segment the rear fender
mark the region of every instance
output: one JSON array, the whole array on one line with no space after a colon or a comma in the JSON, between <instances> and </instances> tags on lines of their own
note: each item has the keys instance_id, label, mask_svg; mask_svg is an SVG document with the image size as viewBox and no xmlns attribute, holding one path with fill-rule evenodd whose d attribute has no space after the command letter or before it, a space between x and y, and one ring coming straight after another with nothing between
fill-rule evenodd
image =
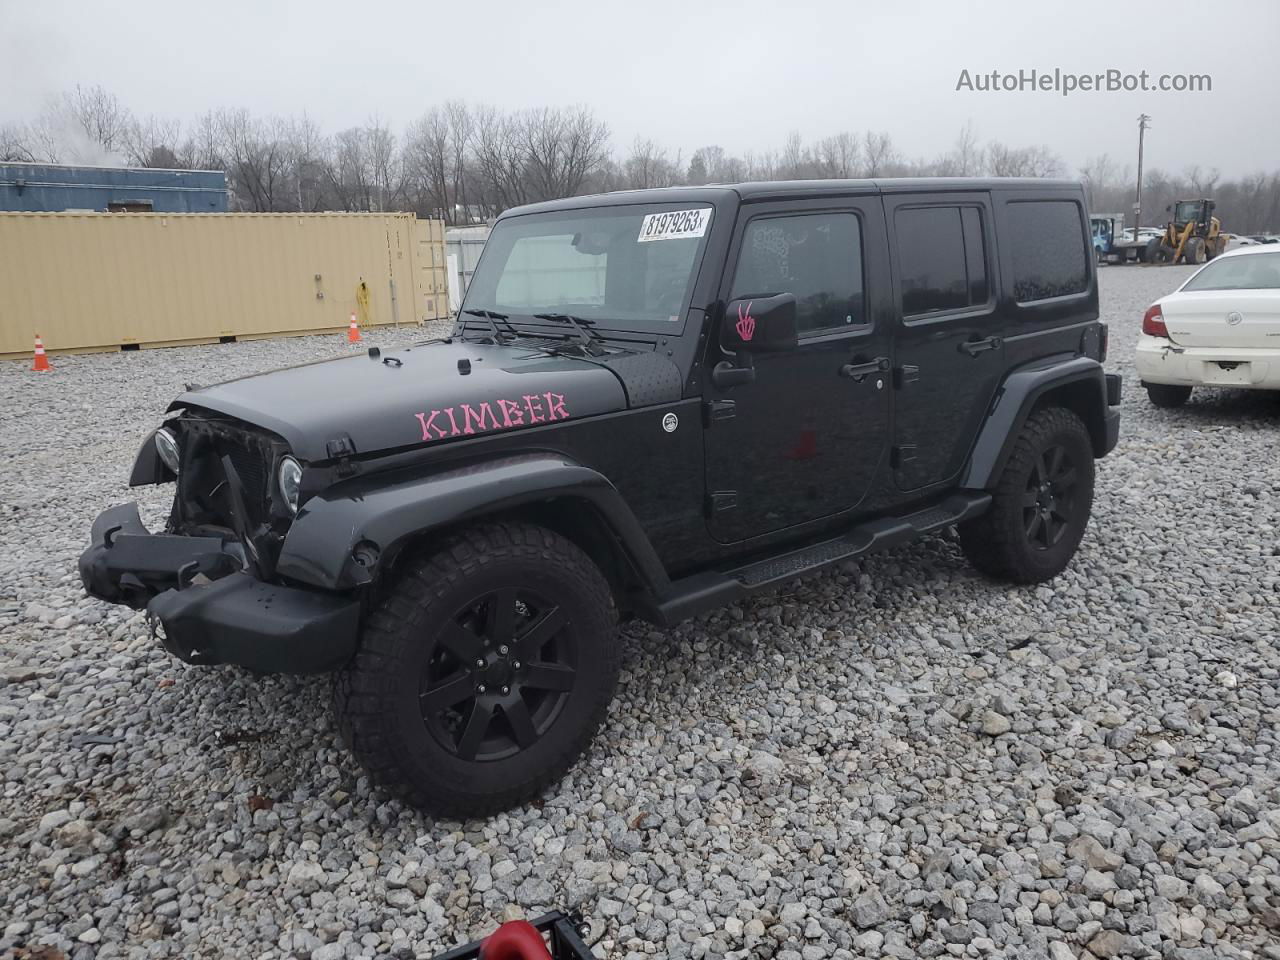
<instances>
[{"instance_id":1,"label":"rear fender","mask_svg":"<svg viewBox=\"0 0 1280 960\"><path fill-rule=\"evenodd\" d=\"M1039 401L1054 392L1062 394L1062 405L1071 409L1084 420L1093 441L1095 456L1103 456L1108 450L1107 430L1108 402L1106 379L1101 362L1086 356L1076 356L1069 359L1037 363L1011 372L1001 386L980 432L961 483L962 487L970 489L988 489L996 483L1023 425Z\"/></svg>"},{"instance_id":2,"label":"rear fender","mask_svg":"<svg viewBox=\"0 0 1280 960\"><path fill-rule=\"evenodd\" d=\"M598 472L559 454L538 453L506 457L429 472L407 471L374 475L342 482L305 502L289 531L276 564L276 573L293 581L329 590L348 590L375 581L407 542L424 534L549 500L576 500L602 520L625 553L646 588L659 591L669 582L664 568L637 519L612 483Z\"/></svg>"}]
</instances>

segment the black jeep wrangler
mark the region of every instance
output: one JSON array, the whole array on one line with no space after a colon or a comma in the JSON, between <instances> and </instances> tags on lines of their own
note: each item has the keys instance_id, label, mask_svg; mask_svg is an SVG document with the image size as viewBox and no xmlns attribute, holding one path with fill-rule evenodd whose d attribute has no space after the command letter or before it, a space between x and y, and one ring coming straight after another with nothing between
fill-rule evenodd
<instances>
[{"instance_id":1,"label":"black jeep wrangler","mask_svg":"<svg viewBox=\"0 0 1280 960\"><path fill-rule=\"evenodd\" d=\"M531 798L558 779L586 747L605 715L620 667L616 620L633 615L663 625L739 600L800 574L955 525L963 551L983 573L1020 584L1048 580L1069 564L1085 532L1094 489L1094 462L1118 442L1120 379L1102 372L1106 350L1085 201L1079 184L1038 180L892 180L767 183L644 191L564 200L511 210L496 222L450 337L258 375L182 394L138 455L130 485L177 482L166 532L149 534L131 503L99 516L79 569L91 595L146 610L163 645L190 664L236 663L260 672L334 672L339 726L363 764L413 803L442 815L482 815Z\"/></svg>"}]
</instances>

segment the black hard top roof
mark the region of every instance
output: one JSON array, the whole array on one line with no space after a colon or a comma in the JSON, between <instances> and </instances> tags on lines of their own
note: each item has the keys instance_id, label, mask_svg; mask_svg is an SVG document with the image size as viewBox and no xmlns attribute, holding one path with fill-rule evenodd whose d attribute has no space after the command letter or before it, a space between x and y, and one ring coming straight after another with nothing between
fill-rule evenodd
<instances>
[{"instance_id":1,"label":"black hard top roof","mask_svg":"<svg viewBox=\"0 0 1280 960\"><path fill-rule=\"evenodd\" d=\"M961 192L990 190L1056 192L1066 190L1081 191L1081 183L1072 180L1032 178L958 178L921 177L909 178L764 181L630 190L567 198L517 207L503 215L537 213L588 207L644 203L716 202L725 200L754 201L848 195Z\"/></svg>"}]
</instances>

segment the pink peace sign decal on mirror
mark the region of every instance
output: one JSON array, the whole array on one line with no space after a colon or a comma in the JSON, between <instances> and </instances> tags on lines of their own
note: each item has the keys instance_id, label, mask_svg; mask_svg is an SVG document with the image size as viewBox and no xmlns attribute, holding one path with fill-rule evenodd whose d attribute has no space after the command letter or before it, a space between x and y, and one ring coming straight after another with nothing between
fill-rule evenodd
<instances>
[{"instance_id":1,"label":"pink peace sign decal on mirror","mask_svg":"<svg viewBox=\"0 0 1280 960\"><path fill-rule=\"evenodd\" d=\"M745 307L739 304L738 311L738 318L735 328L741 340L745 342L751 341L754 335L756 324L755 319L751 316L750 311L752 301L748 301Z\"/></svg>"}]
</instances>

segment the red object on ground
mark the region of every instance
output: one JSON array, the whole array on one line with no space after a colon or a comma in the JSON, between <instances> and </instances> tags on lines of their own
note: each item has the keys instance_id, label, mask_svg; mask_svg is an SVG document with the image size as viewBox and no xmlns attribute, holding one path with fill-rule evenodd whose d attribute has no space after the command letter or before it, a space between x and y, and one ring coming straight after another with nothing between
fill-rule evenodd
<instances>
[{"instance_id":1,"label":"red object on ground","mask_svg":"<svg viewBox=\"0 0 1280 960\"><path fill-rule=\"evenodd\" d=\"M362 341L354 311L351 315L347 338L349 342L353 343Z\"/></svg>"},{"instance_id":2,"label":"red object on ground","mask_svg":"<svg viewBox=\"0 0 1280 960\"><path fill-rule=\"evenodd\" d=\"M513 920L505 923L483 941L479 954L480 960L552 960L552 956L542 936L532 924L522 920Z\"/></svg>"},{"instance_id":3,"label":"red object on ground","mask_svg":"<svg viewBox=\"0 0 1280 960\"><path fill-rule=\"evenodd\" d=\"M40 335L36 333L34 344L34 354L33 365L31 370L35 372L44 372L52 369L47 357L45 349Z\"/></svg>"}]
</instances>

